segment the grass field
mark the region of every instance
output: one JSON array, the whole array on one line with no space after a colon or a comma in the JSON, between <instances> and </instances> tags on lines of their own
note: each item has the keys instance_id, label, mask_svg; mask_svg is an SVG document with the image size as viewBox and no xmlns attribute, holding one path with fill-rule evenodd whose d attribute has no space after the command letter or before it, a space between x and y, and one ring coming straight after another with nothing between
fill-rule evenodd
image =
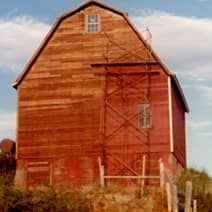
<instances>
[{"instance_id":1,"label":"grass field","mask_svg":"<svg viewBox=\"0 0 212 212\"><path fill-rule=\"evenodd\" d=\"M4 176L0 176L0 211L7 211L26 212L30 211L37 212L45 212L49 211L54 212L59 212L63 211L68 212L100 212L98 211L107 212L144 212L148 211L157 212L163 212L167 211L166 195L162 195L160 188L145 187L144 197L140 197L139 188L137 187L123 187L111 185L103 189L100 189L99 185L89 185L79 189L63 188L64 187L57 188L50 186L43 187L42 189L30 189L26 190L17 188L13 186L12 178L8 175ZM193 169L183 171L178 183L178 190L181 192L185 191L185 184L187 180L192 181L193 187L193 199L197 199L198 212L212 212L212 181L206 172Z\"/></svg>"}]
</instances>

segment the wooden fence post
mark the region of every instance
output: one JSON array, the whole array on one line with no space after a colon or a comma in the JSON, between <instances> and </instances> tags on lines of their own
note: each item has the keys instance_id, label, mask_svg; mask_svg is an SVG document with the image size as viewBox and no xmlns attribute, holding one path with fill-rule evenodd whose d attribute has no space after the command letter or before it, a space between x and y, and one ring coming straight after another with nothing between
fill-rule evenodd
<instances>
[{"instance_id":1,"label":"wooden fence post","mask_svg":"<svg viewBox=\"0 0 212 212\"><path fill-rule=\"evenodd\" d=\"M162 161L162 159L160 159L159 162L160 176L160 186L163 192L164 184L164 165Z\"/></svg>"},{"instance_id":2,"label":"wooden fence post","mask_svg":"<svg viewBox=\"0 0 212 212\"><path fill-rule=\"evenodd\" d=\"M173 184L172 187L171 191L172 189L172 202L173 212L178 212L178 199L177 186Z\"/></svg>"},{"instance_id":3,"label":"wooden fence post","mask_svg":"<svg viewBox=\"0 0 212 212\"><path fill-rule=\"evenodd\" d=\"M101 159L102 158L98 157L99 170L100 178L100 185L103 189L105 185L105 184L104 173L105 175L104 171L104 167L105 166L101 165Z\"/></svg>"},{"instance_id":4,"label":"wooden fence post","mask_svg":"<svg viewBox=\"0 0 212 212\"><path fill-rule=\"evenodd\" d=\"M102 172L102 187L105 187L105 170L104 165L101 166Z\"/></svg>"},{"instance_id":5,"label":"wooden fence post","mask_svg":"<svg viewBox=\"0 0 212 212\"><path fill-rule=\"evenodd\" d=\"M193 212L197 212L197 200L194 200L193 203Z\"/></svg>"},{"instance_id":6,"label":"wooden fence post","mask_svg":"<svg viewBox=\"0 0 212 212\"><path fill-rule=\"evenodd\" d=\"M142 164L142 176L145 177L146 171L146 157L147 156L143 155ZM141 196L145 195L144 194L144 187L145 183L144 179L142 179L141 184Z\"/></svg>"},{"instance_id":7,"label":"wooden fence post","mask_svg":"<svg viewBox=\"0 0 212 212\"><path fill-rule=\"evenodd\" d=\"M169 184L167 181L166 186L167 200L168 212L172 212L172 200L171 191L171 187L170 182Z\"/></svg>"},{"instance_id":8,"label":"wooden fence post","mask_svg":"<svg viewBox=\"0 0 212 212\"><path fill-rule=\"evenodd\" d=\"M191 212L191 207L192 193L192 183L191 181L187 181L186 184L185 200L185 212Z\"/></svg>"}]
</instances>

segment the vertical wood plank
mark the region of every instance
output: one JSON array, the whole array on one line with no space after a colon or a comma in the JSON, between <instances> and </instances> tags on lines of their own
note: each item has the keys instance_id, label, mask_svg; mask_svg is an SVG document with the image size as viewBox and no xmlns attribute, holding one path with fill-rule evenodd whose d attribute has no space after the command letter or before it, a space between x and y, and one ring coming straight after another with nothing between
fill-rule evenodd
<instances>
[{"instance_id":1,"label":"vertical wood plank","mask_svg":"<svg viewBox=\"0 0 212 212\"><path fill-rule=\"evenodd\" d=\"M101 167L102 176L101 181L101 186L104 187L105 187L105 177L104 179L105 175L105 169L103 165Z\"/></svg>"},{"instance_id":2,"label":"vertical wood plank","mask_svg":"<svg viewBox=\"0 0 212 212\"><path fill-rule=\"evenodd\" d=\"M101 165L101 159L102 158L98 157L99 170L100 180L100 186L103 188L105 186L104 179L104 166Z\"/></svg>"},{"instance_id":3,"label":"vertical wood plank","mask_svg":"<svg viewBox=\"0 0 212 212\"><path fill-rule=\"evenodd\" d=\"M50 185L53 185L53 161L50 161Z\"/></svg>"},{"instance_id":4,"label":"vertical wood plank","mask_svg":"<svg viewBox=\"0 0 212 212\"><path fill-rule=\"evenodd\" d=\"M163 192L164 184L164 165L162 161L162 159L159 160L160 175L160 186Z\"/></svg>"},{"instance_id":5,"label":"vertical wood plank","mask_svg":"<svg viewBox=\"0 0 212 212\"><path fill-rule=\"evenodd\" d=\"M146 157L147 156L143 155L142 164L142 176L145 177L146 171ZM141 196L145 195L144 194L144 189L145 181L146 180L142 179L141 184Z\"/></svg>"},{"instance_id":6,"label":"vertical wood plank","mask_svg":"<svg viewBox=\"0 0 212 212\"><path fill-rule=\"evenodd\" d=\"M185 202L185 212L191 212L191 207L192 193L192 183L191 181L187 181L186 183L186 187Z\"/></svg>"},{"instance_id":7,"label":"vertical wood plank","mask_svg":"<svg viewBox=\"0 0 212 212\"><path fill-rule=\"evenodd\" d=\"M194 200L193 203L193 212L197 212L197 200Z\"/></svg>"},{"instance_id":8,"label":"vertical wood plank","mask_svg":"<svg viewBox=\"0 0 212 212\"><path fill-rule=\"evenodd\" d=\"M177 190L177 186L173 184L172 187L172 202L173 212L178 212L178 199Z\"/></svg>"},{"instance_id":9,"label":"vertical wood plank","mask_svg":"<svg viewBox=\"0 0 212 212\"><path fill-rule=\"evenodd\" d=\"M171 191L171 187L170 183L166 183L166 186L167 200L168 212L172 212L172 202Z\"/></svg>"}]
</instances>

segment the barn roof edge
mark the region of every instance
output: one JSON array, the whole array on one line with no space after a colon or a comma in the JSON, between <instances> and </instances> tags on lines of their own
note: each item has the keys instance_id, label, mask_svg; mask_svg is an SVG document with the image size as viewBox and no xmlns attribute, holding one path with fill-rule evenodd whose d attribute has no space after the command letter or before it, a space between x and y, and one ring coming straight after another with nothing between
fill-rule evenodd
<instances>
[{"instance_id":1,"label":"barn roof edge","mask_svg":"<svg viewBox=\"0 0 212 212\"><path fill-rule=\"evenodd\" d=\"M127 13L118 9L115 8L107 4L101 2L97 0L89 0L74 9L68 12L64 13L57 18L55 23L53 25L40 45L26 65L23 70L17 78L12 84L12 85L16 90L30 69L33 64L39 56L42 51L43 50L53 34L56 30L60 23L66 18L76 13L91 4L95 4L96 5L112 11L119 14L123 16L132 29L137 35L142 43L148 48L150 48L151 52L151 54L154 58L161 66L167 75L170 76L173 80L180 94L182 100L185 107L185 111L189 113L189 108L184 94L179 82L175 74L169 70L159 57L147 42L147 41L144 40L142 35L141 34L130 20Z\"/></svg>"}]
</instances>

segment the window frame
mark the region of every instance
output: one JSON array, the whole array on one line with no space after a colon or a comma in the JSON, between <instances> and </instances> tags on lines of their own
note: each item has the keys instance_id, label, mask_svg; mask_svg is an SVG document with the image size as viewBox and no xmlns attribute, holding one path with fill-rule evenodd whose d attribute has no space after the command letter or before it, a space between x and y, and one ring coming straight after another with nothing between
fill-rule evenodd
<instances>
[{"instance_id":1,"label":"window frame","mask_svg":"<svg viewBox=\"0 0 212 212\"><path fill-rule=\"evenodd\" d=\"M101 24L99 23L101 23L101 19L99 14L95 13L89 13L91 14L87 14L86 17L85 21L86 31L88 33L96 33L100 32L101 28ZM97 17L97 22L93 23L89 23L89 16L93 16L91 15L96 15ZM97 31L89 31L89 26L91 25L95 26L96 24L97 28Z\"/></svg>"},{"instance_id":2,"label":"window frame","mask_svg":"<svg viewBox=\"0 0 212 212\"><path fill-rule=\"evenodd\" d=\"M152 128L152 114L151 105L148 103L143 103L145 104L140 104L138 110L139 110L138 117L138 125L140 129L148 129ZM142 115L143 112L142 111L144 108L144 115ZM143 123L144 121L143 125L142 123L142 119L144 119ZM149 110L149 112L146 111ZM149 120L149 121L146 120L150 119Z\"/></svg>"}]
</instances>

